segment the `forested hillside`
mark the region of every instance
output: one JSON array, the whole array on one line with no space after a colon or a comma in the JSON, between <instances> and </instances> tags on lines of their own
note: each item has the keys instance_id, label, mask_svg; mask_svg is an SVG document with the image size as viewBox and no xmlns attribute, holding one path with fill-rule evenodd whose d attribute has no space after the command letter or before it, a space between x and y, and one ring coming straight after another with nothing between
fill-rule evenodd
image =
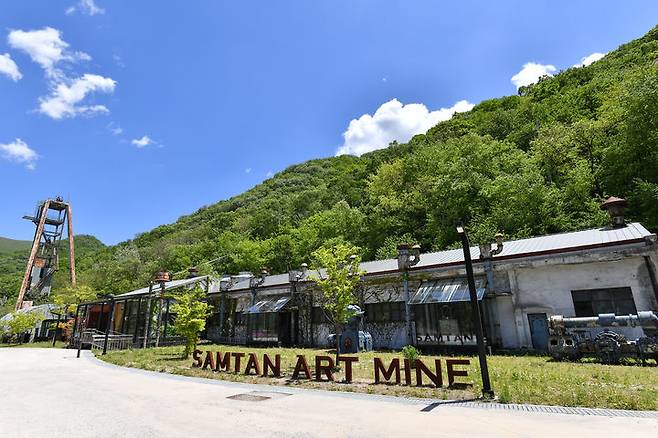
<instances>
[{"instance_id":1,"label":"forested hillside","mask_svg":"<svg viewBox=\"0 0 658 438\"><path fill-rule=\"evenodd\" d=\"M168 225L162 225L127 242L90 253L79 259L79 279L100 291L119 293L142 285L161 267L173 272L226 254L214 267L216 271L230 273L267 266L273 272L283 272L309 260L311 252L328 239L342 239L362 247L364 259L393 257L397 242L410 241L420 243L425 250L446 248L457 242L454 226L459 220L468 224L475 239L486 239L501 230L507 239L604 225L606 216L598 208L600 200L611 194L629 199L629 216L655 231L658 227L658 27L642 38L622 46L588 67L572 68L520 90L517 95L483 101L470 112L462 113L403 144L396 144L360 157L345 156L314 160L291 167L241 195L203 208Z\"/></svg>"},{"instance_id":2,"label":"forested hillside","mask_svg":"<svg viewBox=\"0 0 658 438\"><path fill-rule=\"evenodd\" d=\"M31 242L27 241L10 239L2 237L0 237L0 254L8 253L20 250L23 250L30 247Z\"/></svg>"}]
</instances>

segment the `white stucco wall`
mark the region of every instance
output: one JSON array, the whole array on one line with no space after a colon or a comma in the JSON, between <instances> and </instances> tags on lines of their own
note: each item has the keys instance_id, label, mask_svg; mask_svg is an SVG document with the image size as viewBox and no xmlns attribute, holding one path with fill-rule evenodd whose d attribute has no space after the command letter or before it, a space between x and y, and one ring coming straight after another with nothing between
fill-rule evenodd
<instances>
[{"instance_id":1,"label":"white stucco wall","mask_svg":"<svg viewBox=\"0 0 658 438\"><path fill-rule=\"evenodd\" d=\"M625 287L631 288L637 310L656 310L657 306L644 259L640 256L612 261L601 261L586 263L520 267L508 271L512 292L513 320L516 325L516 330L505 330L504 345L510 348L532 348L530 330L527 314L531 313L560 314L566 316L575 316L571 290ZM626 336L640 336L642 333L640 329L629 329Z\"/></svg>"}]
</instances>

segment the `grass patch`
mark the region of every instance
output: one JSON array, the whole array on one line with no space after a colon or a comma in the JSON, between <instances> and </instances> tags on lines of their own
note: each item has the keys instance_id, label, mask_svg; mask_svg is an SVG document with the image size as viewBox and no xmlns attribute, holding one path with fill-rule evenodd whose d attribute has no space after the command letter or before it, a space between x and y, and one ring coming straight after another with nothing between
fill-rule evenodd
<instances>
[{"instance_id":1,"label":"grass patch","mask_svg":"<svg viewBox=\"0 0 658 438\"><path fill-rule=\"evenodd\" d=\"M643 410L658 410L658 368L654 366L616 366L588 363L553 362L546 356L489 356L489 365L493 388L501 402ZM98 358L118 365L181 375L253 383L401 396L446 399L467 399L475 397L481 393L478 361L476 357L468 357L472 364L466 367L469 377L458 378L458 382L469 383L473 386L454 388L440 388L377 384L373 383L373 357L380 357L386 363L393 358L403 358L399 352L371 352L358 354L359 360L353 367L354 376L352 384L290 379L298 354L305 355L312 370L314 355L332 355L330 350L294 348L263 348L236 346L206 345L203 350L257 353L260 362L263 352L270 355L281 354L282 378L268 378L223 372L214 372L191 367L192 358L185 360L179 358L183 347L164 347L141 350L114 351ZM421 356L426 365L433 364L434 356ZM446 383L445 362L442 362L444 377ZM343 377L342 373L337 373L337 381ZM246 360L242 359L243 370Z\"/></svg>"},{"instance_id":2,"label":"grass patch","mask_svg":"<svg viewBox=\"0 0 658 438\"><path fill-rule=\"evenodd\" d=\"M52 341L45 341L30 343L26 343L18 344L14 343L10 344L4 343L0 343L0 348L64 348L69 344L62 341L57 341L55 347L53 347Z\"/></svg>"}]
</instances>

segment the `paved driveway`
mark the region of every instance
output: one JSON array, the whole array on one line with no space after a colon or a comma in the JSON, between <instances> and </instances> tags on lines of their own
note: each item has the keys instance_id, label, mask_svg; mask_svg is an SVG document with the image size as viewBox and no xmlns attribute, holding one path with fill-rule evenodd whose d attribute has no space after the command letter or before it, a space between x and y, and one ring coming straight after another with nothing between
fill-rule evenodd
<instances>
[{"instance_id":1,"label":"paved driveway","mask_svg":"<svg viewBox=\"0 0 658 438\"><path fill-rule=\"evenodd\" d=\"M246 437L265 436L398 437L441 436L562 437L613 436L658 437L658 420L646 418L591 416L484 409L443 405L428 410L429 403L374 396L241 384L211 380L179 377L106 365L87 354L77 360L74 351L46 349L0 349L0 437L208 437L223 436ZM249 399L270 398L259 401L234 400L226 397L247 393Z\"/></svg>"}]
</instances>

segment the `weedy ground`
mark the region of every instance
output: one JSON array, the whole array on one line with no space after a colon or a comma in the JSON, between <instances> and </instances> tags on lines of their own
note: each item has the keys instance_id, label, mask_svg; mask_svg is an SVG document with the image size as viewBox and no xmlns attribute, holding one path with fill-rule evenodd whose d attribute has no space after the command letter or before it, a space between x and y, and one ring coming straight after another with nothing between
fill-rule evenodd
<instances>
[{"instance_id":1,"label":"weedy ground","mask_svg":"<svg viewBox=\"0 0 658 438\"><path fill-rule=\"evenodd\" d=\"M493 388L500 402L642 410L658 410L658 366L606 365L590 362L581 363L555 362L545 356L504 356L495 355L487 357ZM314 364L314 355L334 356L332 350L293 348L263 348L236 346L205 345L198 348L205 351L256 353L262 366L262 356L265 352L272 357L277 354L281 355L282 378L263 377L231 372L215 372L192 367L193 358L181 359L181 346L131 350L114 351L98 358L117 365L189 376L253 383L401 396L443 399L473 399L481 393L478 357L459 356L470 359L470 365L461 367L468 371L468 377L458 377L454 388L421 387L389 384L374 384L373 357L380 357L386 366L393 358L403 358L398 352L370 352L358 354L359 362L353 365L353 384L340 383L344 376L341 370L336 373L336 382L317 382L313 380L292 380L291 376L299 353L305 355L312 371ZM438 356L421 356L422 361L433 370L435 358L446 359ZM445 364L442 360L444 384L447 384ZM242 371L247 361L242 358Z\"/></svg>"}]
</instances>

